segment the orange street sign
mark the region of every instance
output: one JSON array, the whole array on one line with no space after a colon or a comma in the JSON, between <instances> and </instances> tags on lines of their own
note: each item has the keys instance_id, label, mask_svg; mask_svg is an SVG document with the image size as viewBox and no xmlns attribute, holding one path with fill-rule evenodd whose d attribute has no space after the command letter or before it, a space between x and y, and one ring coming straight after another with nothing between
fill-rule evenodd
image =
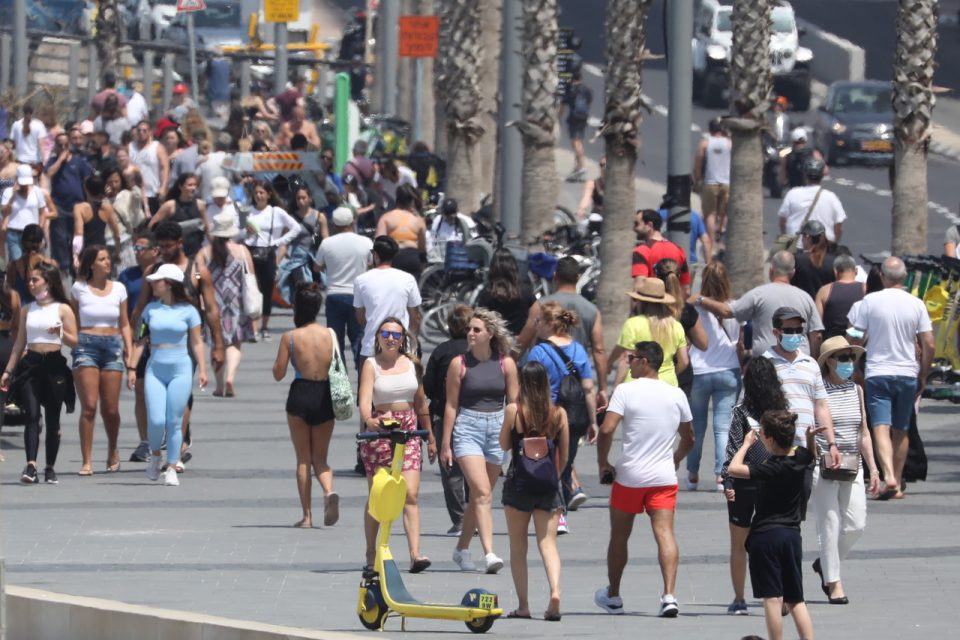
<instances>
[{"instance_id":1,"label":"orange street sign","mask_svg":"<svg viewBox=\"0 0 960 640\"><path fill-rule=\"evenodd\" d=\"M440 20L438 16L400 16L399 21L399 57L421 57L432 58L437 56Z\"/></svg>"}]
</instances>

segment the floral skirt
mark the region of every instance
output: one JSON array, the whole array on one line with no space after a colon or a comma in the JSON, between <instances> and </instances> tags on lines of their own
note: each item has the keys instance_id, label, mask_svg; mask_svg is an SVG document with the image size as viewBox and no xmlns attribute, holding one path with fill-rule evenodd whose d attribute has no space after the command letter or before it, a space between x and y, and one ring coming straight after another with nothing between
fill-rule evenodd
<instances>
[{"instance_id":1,"label":"floral skirt","mask_svg":"<svg viewBox=\"0 0 960 640\"><path fill-rule=\"evenodd\" d=\"M380 440L362 441L360 447L360 455L367 476L371 478L378 468L391 466L393 458L393 446L389 440L381 439ZM422 441L419 437L407 442L405 452L402 469L404 471L422 469ZM417 430L417 417L414 409L390 412L393 418L401 422L399 429L407 431ZM383 413L374 411L372 417L379 418Z\"/></svg>"}]
</instances>

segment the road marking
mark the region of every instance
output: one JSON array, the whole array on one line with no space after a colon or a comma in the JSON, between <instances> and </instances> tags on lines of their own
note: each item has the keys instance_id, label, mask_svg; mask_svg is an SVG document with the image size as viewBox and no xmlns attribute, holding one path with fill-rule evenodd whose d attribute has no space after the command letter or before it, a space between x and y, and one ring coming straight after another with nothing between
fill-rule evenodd
<instances>
[{"instance_id":1,"label":"road marking","mask_svg":"<svg viewBox=\"0 0 960 640\"><path fill-rule=\"evenodd\" d=\"M892 196L892 192L890 190L882 189L877 189L875 192L877 196L884 197L890 197Z\"/></svg>"},{"instance_id":2,"label":"road marking","mask_svg":"<svg viewBox=\"0 0 960 640\"><path fill-rule=\"evenodd\" d=\"M856 183L852 180L845 178L839 177L833 179L834 183L840 186L854 186Z\"/></svg>"},{"instance_id":3,"label":"road marking","mask_svg":"<svg viewBox=\"0 0 960 640\"><path fill-rule=\"evenodd\" d=\"M587 63L583 64L582 68L590 74L596 77L603 77L603 74L601 70L597 65Z\"/></svg>"},{"instance_id":4,"label":"road marking","mask_svg":"<svg viewBox=\"0 0 960 640\"><path fill-rule=\"evenodd\" d=\"M692 124L691 125L691 132L698 133L702 132L702 129L698 124L694 123Z\"/></svg>"},{"instance_id":5,"label":"road marking","mask_svg":"<svg viewBox=\"0 0 960 640\"><path fill-rule=\"evenodd\" d=\"M658 104L653 106L653 111L665 117L668 116L669 111L668 111L667 107Z\"/></svg>"},{"instance_id":6,"label":"road marking","mask_svg":"<svg viewBox=\"0 0 960 640\"><path fill-rule=\"evenodd\" d=\"M873 184L861 182L861 183L856 184L856 189L868 192L872 192L876 190L876 188Z\"/></svg>"}]
</instances>

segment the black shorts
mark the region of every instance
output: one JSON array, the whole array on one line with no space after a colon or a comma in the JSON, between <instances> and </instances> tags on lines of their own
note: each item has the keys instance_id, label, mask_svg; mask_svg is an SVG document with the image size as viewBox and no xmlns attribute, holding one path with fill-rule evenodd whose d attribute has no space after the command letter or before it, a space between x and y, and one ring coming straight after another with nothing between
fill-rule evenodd
<instances>
[{"instance_id":1,"label":"black shorts","mask_svg":"<svg viewBox=\"0 0 960 640\"><path fill-rule=\"evenodd\" d=\"M562 507L564 503L559 490L551 492L531 492L519 490L511 477L512 473L512 467L504 483L502 494L502 504L522 512L530 513L534 511L544 511L553 512Z\"/></svg>"},{"instance_id":2,"label":"black shorts","mask_svg":"<svg viewBox=\"0 0 960 640\"><path fill-rule=\"evenodd\" d=\"M756 485L751 483L741 483L739 480L734 482L735 499L733 502L727 501L728 517L729 524L745 528L749 528L755 509L758 489Z\"/></svg>"},{"instance_id":3,"label":"black shorts","mask_svg":"<svg viewBox=\"0 0 960 640\"><path fill-rule=\"evenodd\" d=\"M397 269L409 273L419 282L422 271L422 265L419 250L411 247L400 249L390 264Z\"/></svg>"},{"instance_id":4,"label":"black shorts","mask_svg":"<svg viewBox=\"0 0 960 640\"><path fill-rule=\"evenodd\" d=\"M567 123L569 139L574 140L583 140L585 136L585 131L587 124L586 120L581 121L577 120L568 120Z\"/></svg>"},{"instance_id":5,"label":"black shorts","mask_svg":"<svg viewBox=\"0 0 960 640\"><path fill-rule=\"evenodd\" d=\"M302 379L296 379L291 383L286 404L286 412L290 415L298 417L305 421L308 425L315 426L335 419L330 390L329 380L318 381Z\"/></svg>"},{"instance_id":6,"label":"black shorts","mask_svg":"<svg viewBox=\"0 0 960 640\"><path fill-rule=\"evenodd\" d=\"M749 556L749 568L754 598L769 598L782 597L785 603L792 604L803 602L802 553L801 532L797 529L778 527L756 533L751 531L746 544Z\"/></svg>"}]
</instances>

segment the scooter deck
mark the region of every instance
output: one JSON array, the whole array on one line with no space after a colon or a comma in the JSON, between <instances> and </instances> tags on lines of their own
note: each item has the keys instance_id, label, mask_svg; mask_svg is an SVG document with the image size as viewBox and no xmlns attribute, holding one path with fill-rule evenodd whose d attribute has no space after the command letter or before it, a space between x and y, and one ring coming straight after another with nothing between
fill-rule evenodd
<instances>
[{"instance_id":1,"label":"scooter deck","mask_svg":"<svg viewBox=\"0 0 960 640\"><path fill-rule=\"evenodd\" d=\"M393 601L389 607L404 615L408 615L413 612L404 612L404 606L415 606L420 608L419 617L431 617L431 613L442 619L468 620L491 616L498 617L502 615L502 609L498 608L489 609L465 606L461 604L425 603L416 600L405 587L399 569L394 561L384 559L383 564L383 575L386 589L384 596Z\"/></svg>"}]
</instances>

